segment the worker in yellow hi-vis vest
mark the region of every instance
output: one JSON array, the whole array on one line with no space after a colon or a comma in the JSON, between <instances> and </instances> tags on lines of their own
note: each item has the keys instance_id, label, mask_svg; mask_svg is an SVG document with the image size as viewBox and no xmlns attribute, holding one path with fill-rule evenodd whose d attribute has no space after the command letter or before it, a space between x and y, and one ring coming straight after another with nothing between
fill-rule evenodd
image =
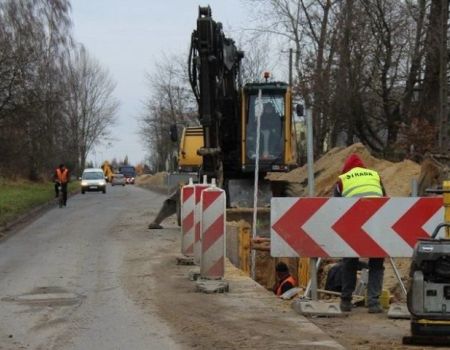
<instances>
[{"instance_id":1,"label":"worker in yellow hi-vis vest","mask_svg":"<svg viewBox=\"0 0 450 350\"><path fill-rule=\"evenodd\" d=\"M376 171L366 168L359 156L355 154L351 154L346 160L341 174L335 186L334 193L334 197L381 197L386 195L382 182L379 175ZM369 277L367 289L368 301L368 309L369 313L379 313L383 312L379 299L382 289L384 270L384 258L369 258ZM359 260L358 258L344 258L343 262L342 277L341 310L345 312L350 312L353 306L351 302L353 293L356 286L356 278Z\"/></svg>"}]
</instances>

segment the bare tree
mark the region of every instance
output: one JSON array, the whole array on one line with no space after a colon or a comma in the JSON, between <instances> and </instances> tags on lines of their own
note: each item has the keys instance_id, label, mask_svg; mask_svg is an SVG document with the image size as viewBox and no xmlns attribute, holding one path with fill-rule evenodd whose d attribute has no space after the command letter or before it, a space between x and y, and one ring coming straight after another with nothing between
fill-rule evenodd
<instances>
[{"instance_id":1,"label":"bare tree","mask_svg":"<svg viewBox=\"0 0 450 350\"><path fill-rule=\"evenodd\" d=\"M167 164L173 164L172 159L176 151L176 147L170 139L169 134L171 125L195 125L199 122L197 120L195 100L187 79L187 66L186 61L183 56L163 57L162 61L155 64L154 73L146 75L150 91L150 95L144 104L144 115L140 118L141 126L141 135L149 150L151 163L152 168L157 171L166 170Z\"/></svg>"},{"instance_id":2,"label":"bare tree","mask_svg":"<svg viewBox=\"0 0 450 350\"><path fill-rule=\"evenodd\" d=\"M272 71L273 62L270 61L270 55L271 51L268 45L268 38L260 36L251 36L247 38L241 38L240 43L240 47L244 48L244 57L241 64L241 79L243 84L250 82L262 81L264 71Z\"/></svg>"},{"instance_id":3,"label":"bare tree","mask_svg":"<svg viewBox=\"0 0 450 350\"><path fill-rule=\"evenodd\" d=\"M314 125L314 138L315 152L320 154L325 144L332 146L339 142L350 144L358 140L363 142L373 150L385 154L398 153L399 139L411 137L418 139L408 128L412 118L426 119L431 128L436 124L439 106L439 81L442 77L442 53L445 47L441 28L447 28L447 23L442 23L442 13L447 13L449 1L433 0L341 0L248 0L255 14L253 29L255 33L263 33L274 38L284 38L286 45L293 46L297 52L295 63L297 78L295 87L307 105L312 106ZM415 98L415 91L421 92L419 102ZM414 130L420 130L416 121Z\"/></svg>"},{"instance_id":4,"label":"bare tree","mask_svg":"<svg viewBox=\"0 0 450 350\"><path fill-rule=\"evenodd\" d=\"M314 128L314 146L317 153L322 153L325 139L330 135L332 126L334 122L330 119L331 115L329 111L331 97L330 84L332 64L335 58L336 35L334 25L336 15L333 10L336 2L329 0L322 1L318 0L302 1L292 0L251 0L252 4L261 5L256 7L257 11L256 18L265 18L263 22L253 28L256 33L263 33L284 39L286 47L294 47L294 66L297 77L294 89L302 98L307 106L312 108Z\"/></svg>"},{"instance_id":5,"label":"bare tree","mask_svg":"<svg viewBox=\"0 0 450 350\"><path fill-rule=\"evenodd\" d=\"M65 105L66 130L70 152L75 155L77 160L76 169L79 170L84 167L88 153L92 150L93 146L105 140L109 133L109 128L115 123L115 119L119 104L113 94L115 88L115 84L110 77L108 72L100 66L100 64L87 53L83 46L80 46L68 61L65 68L67 99Z\"/></svg>"},{"instance_id":6,"label":"bare tree","mask_svg":"<svg viewBox=\"0 0 450 350\"><path fill-rule=\"evenodd\" d=\"M70 5L68 0L5 0L0 3L0 139L2 158L0 162L0 171L6 173L11 172L21 175L27 175L31 178L37 178L40 172L49 167L49 159L58 152L58 144L54 143L56 120L60 119L61 99L59 95L61 74L59 62L63 54L70 46L71 39L70 30L71 21L69 15Z\"/></svg>"}]
</instances>

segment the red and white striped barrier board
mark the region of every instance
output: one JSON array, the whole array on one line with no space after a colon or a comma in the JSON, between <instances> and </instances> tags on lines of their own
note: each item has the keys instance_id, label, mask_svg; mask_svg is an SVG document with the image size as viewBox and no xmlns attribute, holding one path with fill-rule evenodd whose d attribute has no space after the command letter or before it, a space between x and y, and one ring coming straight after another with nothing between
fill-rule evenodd
<instances>
[{"instance_id":1,"label":"red and white striped barrier board","mask_svg":"<svg viewBox=\"0 0 450 350\"><path fill-rule=\"evenodd\" d=\"M194 252L195 227L194 222L195 205L194 186L193 184L189 184L182 187L181 194L181 253L186 256L193 256Z\"/></svg>"},{"instance_id":2,"label":"red and white striped barrier board","mask_svg":"<svg viewBox=\"0 0 450 350\"><path fill-rule=\"evenodd\" d=\"M200 277L206 279L219 279L224 277L225 264L225 232L226 210L226 198L225 191L214 186L203 191L201 195L201 208L202 212L201 221L201 230L202 234L201 245L202 251L200 269Z\"/></svg>"},{"instance_id":3,"label":"red and white striped barrier board","mask_svg":"<svg viewBox=\"0 0 450 350\"><path fill-rule=\"evenodd\" d=\"M194 263L198 265L200 264L201 254L201 233L200 229L201 215L201 194L205 189L209 188L209 184L195 184L194 187L195 209L194 216L195 229L194 244L193 251L194 249Z\"/></svg>"},{"instance_id":4,"label":"red and white striped barrier board","mask_svg":"<svg viewBox=\"0 0 450 350\"><path fill-rule=\"evenodd\" d=\"M271 255L277 257L411 257L414 246L419 238L429 238L437 225L444 220L443 197L409 198L393 198L383 197L381 198L272 198L271 205Z\"/></svg>"}]
</instances>

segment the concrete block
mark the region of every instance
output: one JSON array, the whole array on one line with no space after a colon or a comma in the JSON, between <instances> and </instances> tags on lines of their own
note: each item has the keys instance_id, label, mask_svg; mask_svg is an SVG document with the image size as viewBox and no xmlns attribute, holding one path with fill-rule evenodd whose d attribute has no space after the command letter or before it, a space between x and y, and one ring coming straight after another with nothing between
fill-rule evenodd
<instances>
[{"instance_id":1,"label":"concrete block","mask_svg":"<svg viewBox=\"0 0 450 350\"><path fill-rule=\"evenodd\" d=\"M339 303L327 303L322 301L318 301L303 299L298 299L294 300L292 304L292 308L298 313L305 316L314 316L333 317L337 317L344 316L340 308Z\"/></svg>"},{"instance_id":2,"label":"concrete block","mask_svg":"<svg viewBox=\"0 0 450 350\"><path fill-rule=\"evenodd\" d=\"M181 257L177 257L176 259L177 265L186 265L190 266L194 265L194 257L191 257L183 256Z\"/></svg>"},{"instance_id":3,"label":"concrete block","mask_svg":"<svg viewBox=\"0 0 450 350\"><path fill-rule=\"evenodd\" d=\"M409 319L411 318L411 314L409 312L406 304L402 304L396 303L395 304L391 304L387 314L388 318L395 319Z\"/></svg>"},{"instance_id":4,"label":"concrete block","mask_svg":"<svg viewBox=\"0 0 450 350\"><path fill-rule=\"evenodd\" d=\"M196 283L196 291L206 293L208 294L213 293L224 293L229 291L229 285L227 281L223 280L214 280L198 279Z\"/></svg>"},{"instance_id":5,"label":"concrete block","mask_svg":"<svg viewBox=\"0 0 450 350\"><path fill-rule=\"evenodd\" d=\"M189 280L193 281L197 281L199 279L200 275L200 270L198 269L199 270L195 270L189 271L188 278L189 276Z\"/></svg>"}]
</instances>

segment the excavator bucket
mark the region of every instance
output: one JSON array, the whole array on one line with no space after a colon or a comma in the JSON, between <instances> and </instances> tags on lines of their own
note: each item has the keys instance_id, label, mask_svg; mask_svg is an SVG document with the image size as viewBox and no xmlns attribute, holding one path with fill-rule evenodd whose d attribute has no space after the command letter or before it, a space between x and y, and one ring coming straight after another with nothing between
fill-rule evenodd
<instances>
[{"instance_id":1,"label":"excavator bucket","mask_svg":"<svg viewBox=\"0 0 450 350\"><path fill-rule=\"evenodd\" d=\"M254 179L230 179L227 183L228 188L229 202L229 206L232 208L252 208L254 200ZM270 182L263 180L258 182L257 207L266 207L270 206L270 200L272 196Z\"/></svg>"}]
</instances>

